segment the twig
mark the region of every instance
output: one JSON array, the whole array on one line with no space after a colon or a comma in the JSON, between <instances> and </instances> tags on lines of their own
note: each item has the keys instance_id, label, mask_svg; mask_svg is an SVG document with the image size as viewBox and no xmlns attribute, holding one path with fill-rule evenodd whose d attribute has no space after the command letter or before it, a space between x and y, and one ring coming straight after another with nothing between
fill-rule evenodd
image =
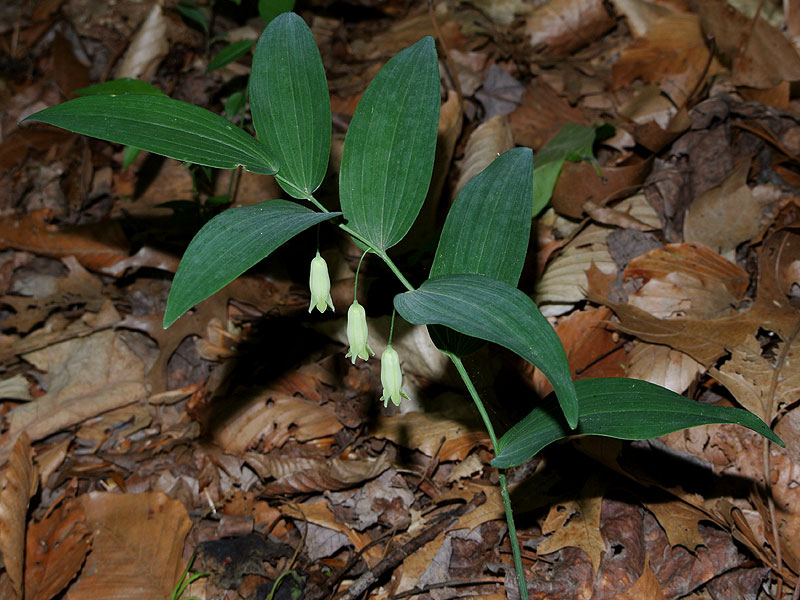
<instances>
[{"instance_id":1,"label":"twig","mask_svg":"<svg viewBox=\"0 0 800 600\"><path fill-rule=\"evenodd\" d=\"M410 590L391 596L391 600L397 600L425 593L432 590L450 587L462 587L488 585L497 585L503 583L499 581L486 580L488 581L451 581L428 585L421 587L416 587Z\"/></svg>"},{"instance_id":2,"label":"twig","mask_svg":"<svg viewBox=\"0 0 800 600\"><path fill-rule=\"evenodd\" d=\"M370 589L380 581L382 577L399 566L406 558L434 539L457 519L469 510L481 505L486 501L486 496L482 493L475 496L470 502L452 510L436 518L434 523L428 527L421 533L393 551L373 568L366 572L360 577L346 590L335 599L337 600L355 600Z\"/></svg>"}]
</instances>

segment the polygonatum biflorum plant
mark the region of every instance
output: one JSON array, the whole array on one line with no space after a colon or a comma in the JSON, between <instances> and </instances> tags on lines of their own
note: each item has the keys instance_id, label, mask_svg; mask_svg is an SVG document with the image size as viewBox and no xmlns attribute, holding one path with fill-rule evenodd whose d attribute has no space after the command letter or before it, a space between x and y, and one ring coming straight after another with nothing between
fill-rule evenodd
<instances>
[{"instance_id":1,"label":"polygonatum biflorum plant","mask_svg":"<svg viewBox=\"0 0 800 600\"><path fill-rule=\"evenodd\" d=\"M28 118L195 164L224 169L242 167L255 173L272 174L291 200L278 199L225 211L209 221L190 242L174 278L163 322L166 328L190 308L226 285L298 233L326 221L335 223L365 249L381 258L407 290L394 298L395 311L410 323L427 325L436 344L454 363L486 426L497 456L491 463L500 470L500 482L522 596L527 597L504 469L523 463L547 445L570 435L589 434L625 439L644 439L703 424L734 423L753 429L775 443L783 443L761 420L745 410L701 404L655 385L633 379L572 379L565 352L556 334L530 298L516 287L525 261L532 219L533 161L531 149L517 147L500 156L463 188L447 215L428 279L415 288L392 262L388 251L406 236L422 206L432 174L440 106L440 81L435 43L429 36L397 54L380 70L363 95L346 133L339 179L341 212L330 212L313 196L327 170L331 139L331 108L323 64L311 31L299 16L288 12L270 23L255 49L250 82L251 113L257 139L210 111L158 94L137 92L87 95L44 110ZM543 403L499 439L461 359L487 341L507 348L539 368L553 385L556 401ZM354 300L347 326L350 360L370 359L365 308ZM383 401L398 404L404 396L399 356L391 345L391 340L382 357ZM311 310L333 308L327 266L318 253L310 260Z\"/></svg>"}]
</instances>

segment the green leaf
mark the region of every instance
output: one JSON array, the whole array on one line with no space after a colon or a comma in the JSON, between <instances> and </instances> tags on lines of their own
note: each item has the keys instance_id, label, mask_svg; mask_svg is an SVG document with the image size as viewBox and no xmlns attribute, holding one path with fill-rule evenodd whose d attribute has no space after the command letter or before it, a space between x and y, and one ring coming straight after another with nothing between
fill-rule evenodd
<instances>
[{"instance_id":1,"label":"green leaf","mask_svg":"<svg viewBox=\"0 0 800 600\"><path fill-rule=\"evenodd\" d=\"M283 189L294 198L305 198L319 187L327 169L331 137L331 117L330 100L322 61L312 33L301 17L293 13L284 13L273 20L263 33L255 49L250 82L250 99L253 122L259 140L277 154L281 169L276 178Z\"/></svg>"},{"instance_id":2,"label":"green leaf","mask_svg":"<svg viewBox=\"0 0 800 600\"><path fill-rule=\"evenodd\" d=\"M165 329L191 307L213 294L260 261L281 245L297 234L314 225L337 216L342 213L320 213L286 200L272 200L254 205L229 209L210 220L195 236L189 245L182 259L172 284L163 321Z\"/></svg>"},{"instance_id":3,"label":"green leaf","mask_svg":"<svg viewBox=\"0 0 800 600\"><path fill-rule=\"evenodd\" d=\"M177 7L178 12L186 19L198 25L208 34L209 29L209 25L207 16L202 10L196 7L194 1L181 2Z\"/></svg>"},{"instance_id":4,"label":"green leaf","mask_svg":"<svg viewBox=\"0 0 800 600\"><path fill-rule=\"evenodd\" d=\"M437 324L444 325L464 334L496 343L514 352L537 367L545 374L555 390L563 412L570 426L574 427L578 421L578 404L565 352L557 334L529 297L508 283L477 274L443 276L425 281L416 291L399 294L394 298L394 306L403 318L414 324Z\"/></svg>"},{"instance_id":5,"label":"green leaf","mask_svg":"<svg viewBox=\"0 0 800 600\"><path fill-rule=\"evenodd\" d=\"M427 194L433 167L439 117L440 100L438 63L433 38L427 37L396 55L380 70L361 98L347 132L344 144L340 176L340 196L342 209L350 227L380 251L384 251L399 242L409 230L417 216Z\"/></svg>"},{"instance_id":6,"label":"green leaf","mask_svg":"<svg viewBox=\"0 0 800 600\"><path fill-rule=\"evenodd\" d=\"M132 146L126 146L124 150L123 159L123 163L122 168L127 169L135 160L138 156L140 154L141 150Z\"/></svg>"},{"instance_id":7,"label":"green leaf","mask_svg":"<svg viewBox=\"0 0 800 600\"><path fill-rule=\"evenodd\" d=\"M206 68L206 73L213 71L235 61L248 52L253 45L253 41L244 39L230 44L224 48L211 60Z\"/></svg>"},{"instance_id":8,"label":"green leaf","mask_svg":"<svg viewBox=\"0 0 800 600\"><path fill-rule=\"evenodd\" d=\"M464 186L448 213L430 273L431 278L447 275L473 273L485 275L516 286L522 271L527 251L531 225L531 198L533 182L533 165L531 149L517 148L504 153ZM484 342L438 326L429 326L429 334L440 349L462 356L479 349Z\"/></svg>"},{"instance_id":9,"label":"green leaf","mask_svg":"<svg viewBox=\"0 0 800 600\"><path fill-rule=\"evenodd\" d=\"M534 172L532 211L534 217L545 207L550 200L563 164L566 160L577 161L593 157L592 149L596 135L596 129L592 127L585 127L572 123L568 123L542 148L535 155L536 165Z\"/></svg>"},{"instance_id":10,"label":"green leaf","mask_svg":"<svg viewBox=\"0 0 800 600\"><path fill-rule=\"evenodd\" d=\"M225 116L232 121L244 108L246 100L245 94L242 92L234 92L229 96L224 105Z\"/></svg>"},{"instance_id":11,"label":"green leaf","mask_svg":"<svg viewBox=\"0 0 800 600\"><path fill-rule=\"evenodd\" d=\"M74 99L36 113L25 119L48 123L78 133L117 143L128 145L179 160L211 167L230 169L240 165L252 172L264 174L275 174L278 165L262 144L222 117L200 107L164 96L127 94L123 95L94 95Z\"/></svg>"},{"instance_id":12,"label":"green leaf","mask_svg":"<svg viewBox=\"0 0 800 600\"><path fill-rule=\"evenodd\" d=\"M781 446L785 445L764 422L750 412L737 408L708 405L700 403L648 382L625 378L591 378L575 381L575 387L578 397L580 415L577 429L570 431L552 401L546 401L508 431L498 442L497 457L490 462L494 467L507 468L521 464L550 444L571 435L595 435L623 439L648 439L691 427L715 423L733 423L749 428Z\"/></svg>"},{"instance_id":13,"label":"green leaf","mask_svg":"<svg viewBox=\"0 0 800 600\"><path fill-rule=\"evenodd\" d=\"M258 5L258 11L265 25L269 25L276 17L285 12L291 11L294 8L295 0L259 0Z\"/></svg>"},{"instance_id":14,"label":"green leaf","mask_svg":"<svg viewBox=\"0 0 800 600\"><path fill-rule=\"evenodd\" d=\"M156 95L165 96L165 94L158 88L144 81L130 78L121 78L78 89L74 93L78 96L117 94L125 94Z\"/></svg>"}]
</instances>

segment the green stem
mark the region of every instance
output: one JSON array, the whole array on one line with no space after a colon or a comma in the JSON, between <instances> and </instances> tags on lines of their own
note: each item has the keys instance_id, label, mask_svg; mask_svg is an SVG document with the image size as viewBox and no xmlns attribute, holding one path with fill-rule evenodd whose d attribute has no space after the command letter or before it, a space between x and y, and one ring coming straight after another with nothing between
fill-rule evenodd
<instances>
[{"instance_id":1,"label":"green stem","mask_svg":"<svg viewBox=\"0 0 800 600\"><path fill-rule=\"evenodd\" d=\"M374 247L371 243L344 223L340 223L338 227L357 239L363 244L380 257L401 282L408 291L414 291L414 288L384 251ZM330 213L319 201L314 198L312 194L309 194L305 197L320 210L325 213Z\"/></svg>"},{"instance_id":2,"label":"green stem","mask_svg":"<svg viewBox=\"0 0 800 600\"><path fill-rule=\"evenodd\" d=\"M518 581L520 596L522 600L529 600L527 585L525 580L519 544L512 509L507 481L504 470L499 469L499 482L508 528L513 558ZM473 400L487 430L495 452L499 446L494 429L488 414L460 358L451 352L443 352L448 356L455 366Z\"/></svg>"}]
</instances>

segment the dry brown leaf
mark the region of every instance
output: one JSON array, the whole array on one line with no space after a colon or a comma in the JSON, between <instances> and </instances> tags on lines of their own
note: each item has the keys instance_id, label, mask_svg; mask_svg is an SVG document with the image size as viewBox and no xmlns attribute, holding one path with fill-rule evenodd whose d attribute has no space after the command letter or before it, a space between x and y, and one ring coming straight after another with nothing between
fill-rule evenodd
<instances>
[{"instance_id":1,"label":"dry brown leaf","mask_svg":"<svg viewBox=\"0 0 800 600\"><path fill-rule=\"evenodd\" d=\"M598 309L591 308L571 313L568 317L561 319L555 329L565 349L573 378L579 379L591 377L620 377L624 375L626 358L624 349L618 338L605 324L612 316L611 310L604 307ZM532 377L533 386L539 396L543 397L553 391L552 386L542 372L525 363L522 368L528 371Z\"/></svg>"},{"instance_id":2,"label":"dry brown leaf","mask_svg":"<svg viewBox=\"0 0 800 600\"><path fill-rule=\"evenodd\" d=\"M761 328L777 333L782 339L795 338L798 321L798 313L781 290L781 275L800 250L800 235L790 230L784 230L772 235L764 241L759 258L759 275L756 301L750 309L731 316L713 319L691 319L687 318L659 319L633 306L613 303L602 300L608 293L608 282L604 282L598 268L588 271L591 296L601 301L614 310L620 320L619 328L648 342L667 345L688 354L705 366L710 367L728 350L743 345L749 335L754 335Z\"/></svg>"},{"instance_id":3,"label":"dry brown leaf","mask_svg":"<svg viewBox=\"0 0 800 600\"><path fill-rule=\"evenodd\" d=\"M646 281L656 278L664 278L675 272L683 273L698 278L706 288L720 283L735 301L741 301L749 284L749 275L744 270L703 245L683 243L685 244L668 244L663 248L655 249L631 260L623 273L624 278L640 278Z\"/></svg>"},{"instance_id":4,"label":"dry brown leaf","mask_svg":"<svg viewBox=\"0 0 800 600\"><path fill-rule=\"evenodd\" d=\"M67 309L68 307L82 304L88 312L98 312L106 300L102 294L102 283L99 278L86 271L74 257L68 256L61 260L68 269L66 277L56 279L56 293L40 298L24 296L6 295L0 297L0 302L8 305L14 309L15 314L5 319L4 326L15 328L18 333L26 333L36 325L42 322L54 311Z\"/></svg>"},{"instance_id":5,"label":"dry brown leaf","mask_svg":"<svg viewBox=\"0 0 800 600\"><path fill-rule=\"evenodd\" d=\"M134 352L121 332L110 330L104 330L85 337L65 341L25 355L25 359L47 374L48 392L30 403L15 407L6 415L10 432L15 435L25 430L32 440L36 440L107 411L132 403L147 396L147 390L144 381L146 366L145 360ZM109 319L115 320L112 314Z\"/></svg>"},{"instance_id":6,"label":"dry brown leaf","mask_svg":"<svg viewBox=\"0 0 800 600\"><path fill-rule=\"evenodd\" d=\"M733 62L733 79L735 84L762 89L771 88L785 81L792 82L800 80L800 57L790 41L778 30L759 17L753 21L723 0L707 0L699 4L700 16L704 30L714 36L717 48Z\"/></svg>"},{"instance_id":7,"label":"dry brown leaf","mask_svg":"<svg viewBox=\"0 0 800 600\"><path fill-rule=\"evenodd\" d=\"M705 370L701 364L686 354L663 345L637 341L628 357L627 377L647 381L671 390L682 395L697 379Z\"/></svg>"},{"instance_id":8,"label":"dry brown leaf","mask_svg":"<svg viewBox=\"0 0 800 600\"><path fill-rule=\"evenodd\" d=\"M582 218L587 202L602 206L615 199L627 196L644 181L652 166L652 159L637 161L630 165L601 167L602 177L597 174L595 166L585 162L565 162L553 192L552 205L561 214L578 219Z\"/></svg>"},{"instance_id":9,"label":"dry brown leaf","mask_svg":"<svg viewBox=\"0 0 800 600\"><path fill-rule=\"evenodd\" d=\"M589 286L585 273L592 265L605 274L616 273L617 267L608 250L606 239L610 231L609 228L590 224L583 231L573 238L547 266L544 273L537 284L534 299L545 316L562 314L571 309L573 304L584 299Z\"/></svg>"},{"instance_id":10,"label":"dry brown leaf","mask_svg":"<svg viewBox=\"0 0 800 600\"><path fill-rule=\"evenodd\" d=\"M13 593L7 600L21 600L23 596L23 584L25 545L25 537L28 503L36 488L37 480L32 458L32 451L28 437L24 432L17 437L6 466L0 478L0 552Z\"/></svg>"},{"instance_id":11,"label":"dry brown leaf","mask_svg":"<svg viewBox=\"0 0 800 600\"><path fill-rule=\"evenodd\" d=\"M171 499L162 493L122 494L91 492L78 498L85 512L87 525L93 533L92 549L77 580L68 588L66 598L70 600L150 600L169 597L183 570L182 552L186 536L192 524L185 507L180 501Z\"/></svg>"},{"instance_id":12,"label":"dry brown leaf","mask_svg":"<svg viewBox=\"0 0 800 600\"><path fill-rule=\"evenodd\" d=\"M470 135L465 148L463 157L459 162L459 176L451 194L454 199L466 183L483 170L499 155L514 147L513 136L507 115L496 115L485 122L480 124Z\"/></svg>"},{"instance_id":13,"label":"dry brown leaf","mask_svg":"<svg viewBox=\"0 0 800 600\"><path fill-rule=\"evenodd\" d=\"M668 7L644 0L612 0L612 3L617 11L626 17L630 29L635 38L641 38L646 36L647 32L656 24L659 19L674 12Z\"/></svg>"},{"instance_id":14,"label":"dry brown leaf","mask_svg":"<svg viewBox=\"0 0 800 600\"><path fill-rule=\"evenodd\" d=\"M615 26L616 22L606 9L603 0L553 0L533 9L526 22L525 32L534 51L539 51L552 55L566 55L594 41Z\"/></svg>"},{"instance_id":15,"label":"dry brown leaf","mask_svg":"<svg viewBox=\"0 0 800 600\"><path fill-rule=\"evenodd\" d=\"M28 529L26 547L25 600L49 600L61 592L80 570L91 546L91 533L86 524L84 510L80 503L74 499L69 499L40 522L32 523Z\"/></svg>"},{"instance_id":16,"label":"dry brown leaf","mask_svg":"<svg viewBox=\"0 0 800 600\"><path fill-rule=\"evenodd\" d=\"M534 79L524 93L521 99L520 104L509 116L516 144L530 147L535 150L539 149L567 123L574 123L585 126L591 125L588 120L579 109L571 106L567 99L557 94L553 88L539 79Z\"/></svg>"},{"instance_id":17,"label":"dry brown leaf","mask_svg":"<svg viewBox=\"0 0 800 600\"><path fill-rule=\"evenodd\" d=\"M542 534L551 535L537 545L537 553L543 555L551 553L568 546L581 548L586 552L592 563L595 574L599 568L602 554L605 550L605 543L601 535L600 528L602 503L606 485L595 477L588 479L577 500L567 500L553 504L542 526Z\"/></svg>"},{"instance_id":18,"label":"dry brown leaf","mask_svg":"<svg viewBox=\"0 0 800 600\"><path fill-rule=\"evenodd\" d=\"M159 64L167 54L169 50L169 46L167 34L167 21L160 4L154 3L149 13L137 32L132 38L125 53L115 71L115 77L120 78L128 78L148 80L155 74Z\"/></svg>"},{"instance_id":19,"label":"dry brown leaf","mask_svg":"<svg viewBox=\"0 0 800 600\"><path fill-rule=\"evenodd\" d=\"M373 429L369 430L369 435L383 439L388 439L395 443L421 452L432 457L438 451L437 457L442 461L463 460L477 445L489 446L489 439L481 423L476 417L474 409L459 396L453 402L443 401L440 405L446 403L452 409L443 413L421 412L410 412L389 417L381 416Z\"/></svg>"},{"instance_id":20,"label":"dry brown leaf","mask_svg":"<svg viewBox=\"0 0 800 600\"><path fill-rule=\"evenodd\" d=\"M625 591L614 596L611 600L666 600L666 597L650 565L649 555L646 555L643 572L637 581Z\"/></svg>"},{"instance_id":21,"label":"dry brown leaf","mask_svg":"<svg viewBox=\"0 0 800 600\"><path fill-rule=\"evenodd\" d=\"M637 39L624 50L612 70L616 89L623 88L638 78L645 82L658 84L677 106L683 106L702 78L719 72L722 68L714 58L710 67L706 72L709 55L698 16L690 13L664 15L652 25L645 37Z\"/></svg>"},{"instance_id":22,"label":"dry brown leaf","mask_svg":"<svg viewBox=\"0 0 800 600\"><path fill-rule=\"evenodd\" d=\"M730 358L723 363L720 368L712 368L709 373L730 391L741 406L769 422L779 409L796 401L800 396L800 353L800 336L796 335L787 341L779 343L770 353L774 353L775 359L769 359L754 335L748 335L742 344L732 350Z\"/></svg>"},{"instance_id":23,"label":"dry brown leaf","mask_svg":"<svg viewBox=\"0 0 800 600\"><path fill-rule=\"evenodd\" d=\"M330 490L341 490L378 476L390 466L390 457L384 452L375 458L367 459L358 458L345 454L335 458L325 459L283 456L279 451L267 454L248 453L243 456L244 461L253 468L262 480L275 479L266 484L264 491L269 494L286 494Z\"/></svg>"},{"instance_id":24,"label":"dry brown leaf","mask_svg":"<svg viewBox=\"0 0 800 600\"><path fill-rule=\"evenodd\" d=\"M676 499L662 502L644 502L645 506L653 513L666 534L671 546L680 545L692 552L705 543L698 529L699 522L709 518L706 513L682 501Z\"/></svg>"},{"instance_id":25,"label":"dry brown leaf","mask_svg":"<svg viewBox=\"0 0 800 600\"><path fill-rule=\"evenodd\" d=\"M212 439L227 453L240 454L261 439L265 452L283 446L291 437L302 442L336 434L343 426L336 416L333 404L321 406L316 402L278 392L271 388L265 389L253 388L239 393L228 399L225 414L214 421L211 433Z\"/></svg>"},{"instance_id":26,"label":"dry brown leaf","mask_svg":"<svg viewBox=\"0 0 800 600\"><path fill-rule=\"evenodd\" d=\"M356 552L361 552L373 540L368 534L359 532L346 524L337 520L324 498L300 504L285 504L279 508L282 513L295 519L305 521L340 534L346 537ZM380 546L374 545L363 553L366 562L373 567L383 556Z\"/></svg>"},{"instance_id":27,"label":"dry brown leaf","mask_svg":"<svg viewBox=\"0 0 800 600\"><path fill-rule=\"evenodd\" d=\"M685 242L699 242L724 255L732 255L736 247L743 242L751 239L761 231L768 220L765 215L766 209L772 205L779 199L781 191L772 185L761 185L751 189L747 184L749 162L743 162L731 172L721 184L706 191L692 201L685 215L683 233Z\"/></svg>"},{"instance_id":28,"label":"dry brown leaf","mask_svg":"<svg viewBox=\"0 0 800 600\"><path fill-rule=\"evenodd\" d=\"M483 523L505 517L499 486L487 486L466 480L462 486L457 487L446 493L434 498L434 502L438 504L455 500L471 501L476 494L482 493L486 495L486 501L475 509L459 517L457 522L430 542L413 553L403 561L398 579L397 592L406 591L414 588L422 575L428 568L447 537L448 532L458 530L471 531ZM409 530L410 535L424 527L424 523L420 521L416 525L412 524L413 530Z\"/></svg>"},{"instance_id":29,"label":"dry brown leaf","mask_svg":"<svg viewBox=\"0 0 800 600\"><path fill-rule=\"evenodd\" d=\"M129 256L129 244L120 224L116 221L60 229L50 223L51 213L46 209L32 212L22 217L8 216L0 218L0 249L9 248L28 251L39 255L57 258L73 256L83 265L90 269L99 270Z\"/></svg>"}]
</instances>

